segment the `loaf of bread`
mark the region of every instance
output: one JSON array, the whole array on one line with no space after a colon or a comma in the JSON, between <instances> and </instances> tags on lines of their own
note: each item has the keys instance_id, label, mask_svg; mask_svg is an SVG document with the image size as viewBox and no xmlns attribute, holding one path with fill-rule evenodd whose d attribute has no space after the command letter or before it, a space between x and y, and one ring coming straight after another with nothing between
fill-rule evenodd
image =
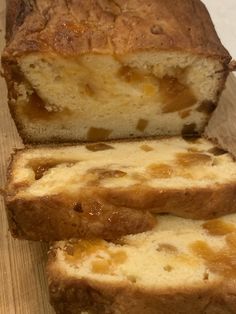
<instances>
[{"instance_id":1,"label":"loaf of bread","mask_svg":"<svg viewBox=\"0 0 236 314\"><path fill-rule=\"evenodd\" d=\"M90 314L186 314L234 314L236 307L236 270L235 266L236 256L236 215L230 215L222 218L208 221L195 221L169 216L158 216L155 228L151 231L136 235L125 236L114 243L101 240L75 240L55 243L51 250L47 267L51 300L57 314L80 314L84 311Z\"/></svg>"},{"instance_id":2,"label":"loaf of bread","mask_svg":"<svg viewBox=\"0 0 236 314\"><path fill-rule=\"evenodd\" d=\"M230 154L217 148L210 142L201 138L188 141L179 137L126 142L96 143L75 146L30 148L17 151L10 166L8 182L6 190L6 202L11 230L14 236L31 240L59 240L86 237L101 237L107 239L115 238L125 234L141 232L152 228L154 221L152 214L161 213L171 213L178 216L197 219L205 219L236 212L236 164Z\"/></svg>"},{"instance_id":3,"label":"loaf of bread","mask_svg":"<svg viewBox=\"0 0 236 314\"><path fill-rule=\"evenodd\" d=\"M43 143L48 142L91 141L161 135L178 135L182 133L201 133L216 105L230 69L229 65L231 58L220 42L206 8L199 0L119 0L113 1L103 0L49 1L41 0L35 1L7 0L7 45L2 57L3 66L9 92L9 105L19 131L25 142Z\"/></svg>"}]
</instances>

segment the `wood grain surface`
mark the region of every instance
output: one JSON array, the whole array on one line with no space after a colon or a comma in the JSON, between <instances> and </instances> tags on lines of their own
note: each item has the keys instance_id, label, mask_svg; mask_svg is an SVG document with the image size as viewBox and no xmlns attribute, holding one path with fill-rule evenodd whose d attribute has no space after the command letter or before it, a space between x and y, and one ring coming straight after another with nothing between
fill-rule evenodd
<instances>
[{"instance_id":1,"label":"wood grain surface","mask_svg":"<svg viewBox=\"0 0 236 314\"><path fill-rule=\"evenodd\" d=\"M47 247L45 244L14 240L8 231L8 226L5 213L4 205L2 197L0 197L0 314L50 314L54 313L49 303L48 299L47 284L44 268L47 257ZM15 147L23 147L10 116L7 106L7 94L4 80L1 77L0 82L0 188L5 186L6 171L10 155ZM5 15L4 11L5 1L0 0L0 49L2 50L4 43L4 21Z\"/></svg>"},{"instance_id":2,"label":"wood grain surface","mask_svg":"<svg viewBox=\"0 0 236 314\"><path fill-rule=\"evenodd\" d=\"M47 259L47 247L45 244L14 240L8 231L8 226L5 213L4 205L2 197L0 197L0 314L50 314L54 313L49 304L48 298L47 285L44 267ZM13 122L11 119L7 106L7 98L6 88L4 80L0 77L0 171L0 188L5 186L6 171L10 156L14 148L22 147L22 143L17 133ZM232 75L228 82L228 89L223 93L222 102L233 101L232 96L236 90L236 80ZM0 0L0 51L3 47L4 43L4 10L5 0Z\"/></svg>"}]
</instances>

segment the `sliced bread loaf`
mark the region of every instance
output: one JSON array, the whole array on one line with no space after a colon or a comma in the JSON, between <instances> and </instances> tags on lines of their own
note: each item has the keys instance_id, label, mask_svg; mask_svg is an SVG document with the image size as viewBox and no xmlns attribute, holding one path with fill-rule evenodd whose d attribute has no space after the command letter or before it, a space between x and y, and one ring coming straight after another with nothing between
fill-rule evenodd
<instances>
[{"instance_id":1,"label":"sliced bread loaf","mask_svg":"<svg viewBox=\"0 0 236 314\"><path fill-rule=\"evenodd\" d=\"M58 240L85 237L100 237L108 239L131 233L141 232L153 227L153 218L151 214L162 213L170 213L184 217L198 219L210 218L236 212L236 164L230 154L217 148L210 142L204 139L196 139L189 141L176 137L145 141L102 143L62 147L44 147L24 149L16 152L11 163L6 191L6 203L11 231L17 237L33 240Z\"/></svg>"},{"instance_id":2,"label":"sliced bread loaf","mask_svg":"<svg viewBox=\"0 0 236 314\"><path fill-rule=\"evenodd\" d=\"M56 310L56 314L79 314L85 311L90 314L206 314L235 314L236 304L236 215L232 215L209 221L195 221L169 216L158 216L156 227L151 231L136 235L125 236L115 243L107 242L103 240L73 240L66 242L58 242L51 249L47 268L51 301Z\"/></svg>"},{"instance_id":3,"label":"sliced bread loaf","mask_svg":"<svg viewBox=\"0 0 236 314\"><path fill-rule=\"evenodd\" d=\"M10 109L25 142L34 142L103 141L107 139L114 139L160 135L179 135L182 131L192 133L201 133L217 103L230 69L229 65L231 58L219 40L207 10L200 0L144 0L110 1L104 0L50 1L40 0L36 1L7 0L7 45L2 58L5 76L8 85Z\"/></svg>"}]
</instances>

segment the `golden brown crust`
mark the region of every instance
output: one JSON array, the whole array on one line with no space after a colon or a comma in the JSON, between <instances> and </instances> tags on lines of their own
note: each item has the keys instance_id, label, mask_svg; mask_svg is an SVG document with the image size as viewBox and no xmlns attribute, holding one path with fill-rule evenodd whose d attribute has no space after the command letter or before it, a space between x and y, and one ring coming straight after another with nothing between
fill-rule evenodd
<instances>
[{"instance_id":1,"label":"golden brown crust","mask_svg":"<svg viewBox=\"0 0 236 314\"><path fill-rule=\"evenodd\" d=\"M20 0L10 0L6 1L6 41L9 42L13 36L17 31L18 28L23 24L26 17L33 9L34 5L34 1L32 0L28 0L24 1Z\"/></svg>"},{"instance_id":2,"label":"golden brown crust","mask_svg":"<svg viewBox=\"0 0 236 314\"><path fill-rule=\"evenodd\" d=\"M2 66L4 71L4 76L6 81L8 94L8 105L11 115L11 116L15 123L20 136L22 137L23 142L27 142L27 137L24 133L24 129L19 119L16 111L16 107L13 103L17 100L18 94L14 86L15 82L18 83L17 78L14 72L14 69L16 69L17 65L16 61L4 60L6 61L2 62ZM11 37L10 32L11 32L9 29L9 35L8 33L7 37ZM19 74L16 74L20 76L20 72L17 73Z\"/></svg>"},{"instance_id":3,"label":"golden brown crust","mask_svg":"<svg viewBox=\"0 0 236 314\"><path fill-rule=\"evenodd\" d=\"M151 229L155 224L155 218L150 214L163 213L170 213L181 217L195 219L209 219L236 212L236 184L229 184L227 185L217 186L210 188L194 188L184 190L172 189L164 191L141 186L136 188L124 189L110 189L96 188L82 191L75 197L64 195L56 195L47 197L23 199L12 197L11 192L7 191L6 204L11 232L15 237L33 240L54 241L73 238L101 237L107 239L113 239L126 234L137 233Z\"/></svg>"},{"instance_id":4,"label":"golden brown crust","mask_svg":"<svg viewBox=\"0 0 236 314\"><path fill-rule=\"evenodd\" d=\"M4 52L4 59L14 59L19 55L32 52L43 52L50 53L54 52L67 56L74 56L85 53L104 53L120 55L142 50L177 50L219 59L223 64L228 64L231 58L219 40L209 15L204 5L198 0L155 0L119 0L113 1L103 0L51 1L39 0L35 6L33 1L16 0L11 0L9 7L7 18L8 37L12 38ZM23 8L21 16L19 8Z\"/></svg>"},{"instance_id":5,"label":"golden brown crust","mask_svg":"<svg viewBox=\"0 0 236 314\"><path fill-rule=\"evenodd\" d=\"M147 210L154 214L163 213L168 213L185 218L196 219L209 219L225 215L236 212L236 183L230 183L228 184L224 184L214 185L203 188L169 189L164 190L142 186L142 185L128 189L127 188L113 189L103 189L92 192L92 195L97 195L106 202L109 201L110 204L117 207L123 206L129 208Z\"/></svg>"},{"instance_id":6,"label":"golden brown crust","mask_svg":"<svg viewBox=\"0 0 236 314\"><path fill-rule=\"evenodd\" d=\"M107 239L111 239L119 237L126 234L143 232L152 228L155 224L155 220L148 211L144 211L125 208L116 208L113 206L103 204L95 200L87 200L84 202L74 202L65 197L55 196L29 200L18 199L14 200L6 199L6 205L8 213L9 223L10 229L14 237L25 239L39 241L37 240L48 241L75 238L82 238L101 237Z\"/></svg>"},{"instance_id":7,"label":"golden brown crust","mask_svg":"<svg viewBox=\"0 0 236 314\"><path fill-rule=\"evenodd\" d=\"M223 279L208 284L204 282L200 286L188 287L184 284L178 289L174 288L160 291L148 290L143 287L127 282L113 283L97 282L92 280L75 278L65 275L58 265L54 262L55 252L51 251L49 254L49 260L47 269L51 302L55 309L57 314L79 314L83 311L87 311L90 314L113 314L117 313L122 314L174 314L184 314L188 313L195 314L230 314L234 313L236 306L236 299L235 294L236 288L234 283L230 284Z\"/></svg>"}]
</instances>

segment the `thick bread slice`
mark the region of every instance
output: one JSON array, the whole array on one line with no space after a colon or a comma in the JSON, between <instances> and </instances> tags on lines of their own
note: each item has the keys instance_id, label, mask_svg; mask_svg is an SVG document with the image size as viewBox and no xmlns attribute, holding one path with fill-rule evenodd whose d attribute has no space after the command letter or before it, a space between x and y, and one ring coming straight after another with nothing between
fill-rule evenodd
<instances>
[{"instance_id":1,"label":"thick bread slice","mask_svg":"<svg viewBox=\"0 0 236 314\"><path fill-rule=\"evenodd\" d=\"M108 239L131 233L141 232L153 227L153 218L150 213L171 213L179 216L197 219L211 218L225 214L236 212L236 164L230 154L218 149L210 142L204 139L196 139L190 142L178 137L146 141L102 143L62 147L47 147L33 148L17 151L10 166L8 182L6 190L6 202L11 230L16 237L34 240L56 240L85 237L100 237Z\"/></svg>"},{"instance_id":2,"label":"thick bread slice","mask_svg":"<svg viewBox=\"0 0 236 314\"><path fill-rule=\"evenodd\" d=\"M216 105L229 71L229 63L231 58L220 42L205 6L198 0L124 0L114 1L102 0L52 1L38 0L36 6L34 1L8 0L7 33L8 42L2 58L9 92L9 105L20 132L25 142L39 142L98 141L110 139L163 135L175 135L183 133L201 133Z\"/></svg>"},{"instance_id":3,"label":"thick bread slice","mask_svg":"<svg viewBox=\"0 0 236 314\"><path fill-rule=\"evenodd\" d=\"M236 215L230 215L217 220L205 221L195 221L169 216L157 216L157 225L153 230L141 234L126 236L115 243L107 242L103 240L73 240L66 242L58 242L52 248L49 254L48 270L49 287L52 305L56 308L56 314L79 314L86 310L89 314L218 314L234 314L236 307L236 271L235 267L236 255Z\"/></svg>"}]
</instances>

